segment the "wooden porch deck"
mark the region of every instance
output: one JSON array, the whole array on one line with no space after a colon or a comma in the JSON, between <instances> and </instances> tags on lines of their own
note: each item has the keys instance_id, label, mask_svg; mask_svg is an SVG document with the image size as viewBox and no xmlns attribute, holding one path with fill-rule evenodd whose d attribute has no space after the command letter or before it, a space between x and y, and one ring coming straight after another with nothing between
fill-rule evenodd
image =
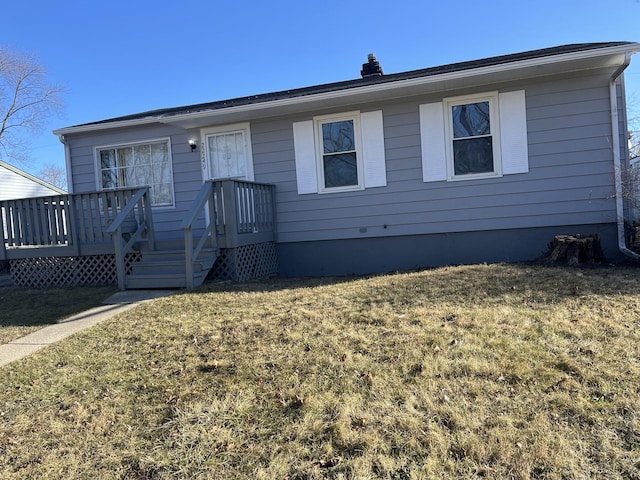
<instances>
[{"instance_id":1,"label":"wooden porch deck","mask_svg":"<svg viewBox=\"0 0 640 480\"><path fill-rule=\"evenodd\" d=\"M16 284L27 286L49 286L52 268L66 269L62 265L73 263L74 272L67 272L63 285L117 283L120 288L194 287L203 282L211 268L222 260L228 270L234 270L227 257L252 247L255 255L256 245L273 245L276 231L275 208L275 186L238 180L206 181L182 223L176 230L170 252L164 242L158 242L155 235L153 213L150 202L149 187L135 188L0 201L0 260L9 260ZM267 248L271 265L275 262L274 248ZM93 266L77 266L83 263Z\"/></svg>"}]
</instances>

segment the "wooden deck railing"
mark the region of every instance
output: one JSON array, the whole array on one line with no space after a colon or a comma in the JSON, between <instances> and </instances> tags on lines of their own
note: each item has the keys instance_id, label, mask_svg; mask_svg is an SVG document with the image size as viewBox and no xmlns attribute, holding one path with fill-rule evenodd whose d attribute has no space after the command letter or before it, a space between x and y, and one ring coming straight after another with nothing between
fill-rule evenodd
<instances>
[{"instance_id":1,"label":"wooden deck railing","mask_svg":"<svg viewBox=\"0 0 640 480\"><path fill-rule=\"evenodd\" d=\"M224 180L214 182L217 217L217 231L219 238L219 243L222 248L231 248L251 244L261 243L275 240L276 230L275 203L275 185L238 180Z\"/></svg>"},{"instance_id":2,"label":"wooden deck railing","mask_svg":"<svg viewBox=\"0 0 640 480\"><path fill-rule=\"evenodd\" d=\"M204 183L181 227L184 232L185 256L187 287L190 288L189 282L193 280L194 263L202 249L208 242L212 248L232 248L244 245L273 241L275 237L275 185L235 180L211 180ZM196 242L195 227L198 221L204 222L204 228Z\"/></svg>"},{"instance_id":3,"label":"wooden deck railing","mask_svg":"<svg viewBox=\"0 0 640 480\"><path fill-rule=\"evenodd\" d=\"M215 232L213 228L216 224L215 199L213 181L206 181L203 185L190 210L181 226L184 233L185 263L186 269L186 284L187 288L193 288L193 279L194 265L203 247L209 241L211 248L216 248L217 244ZM194 245L194 226L198 218L203 218L204 222L206 226L203 233ZM209 214L209 220L206 219L205 206L208 206Z\"/></svg>"},{"instance_id":4,"label":"wooden deck railing","mask_svg":"<svg viewBox=\"0 0 640 480\"><path fill-rule=\"evenodd\" d=\"M33 257L37 248L37 256L72 256L109 251L112 249L113 235L106 230L130 200L141 190L149 191L147 186L142 189L137 188L75 194L56 195L43 197L0 201L0 232L2 236L0 243L0 260ZM151 209L139 207L122 220L121 227L125 233L133 233L142 225L151 225ZM142 196L148 198L148 192Z\"/></svg>"},{"instance_id":5,"label":"wooden deck railing","mask_svg":"<svg viewBox=\"0 0 640 480\"><path fill-rule=\"evenodd\" d=\"M125 283L124 257L136 244L146 240L149 250L154 250L154 229L148 187L51 196L28 199L0 201L0 260L52 256L77 256L115 253L119 287L124 289ZM194 263L202 249L209 243L214 248L232 248L276 240L275 185L230 179L205 182L181 226L184 236L187 279L193 278Z\"/></svg>"},{"instance_id":6,"label":"wooden deck railing","mask_svg":"<svg viewBox=\"0 0 640 480\"><path fill-rule=\"evenodd\" d=\"M42 247L58 252L65 250L72 256L77 250L77 241L68 227L74 220L74 212L71 206L71 200L69 195L58 195L53 196L0 201L0 230L3 240L0 244L0 260L9 258L8 250L13 249L35 247Z\"/></svg>"},{"instance_id":7,"label":"wooden deck railing","mask_svg":"<svg viewBox=\"0 0 640 480\"><path fill-rule=\"evenodd\" d=\"M125 256L132 251L135 244L145 237L150 250L155 250L154 231L149 191L149 187L142 187L131 197L128 192L122 198L121 207L117 215L104 231L113 237L115 258L118 281L119 290L125 290Z\"/></svg>"}]
</instances>

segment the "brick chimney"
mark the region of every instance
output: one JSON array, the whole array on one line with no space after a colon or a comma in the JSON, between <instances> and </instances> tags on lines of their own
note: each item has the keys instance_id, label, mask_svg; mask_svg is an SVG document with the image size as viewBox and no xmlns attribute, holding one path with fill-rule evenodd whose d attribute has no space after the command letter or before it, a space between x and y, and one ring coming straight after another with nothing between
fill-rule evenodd
<instances>
[{"instance_id":1,"label":"brick chimney","mask_svg":"<svg viewBox=\"0 0 640 480\"><path fill-rule=\"evenodd\" d=\"M368 55L368 62L362 65L361 75L363 79L364 78L375 76L382 76L383 72L382 68L376 58L376 56L373 52Z\"/></svg>"}]
</instances>

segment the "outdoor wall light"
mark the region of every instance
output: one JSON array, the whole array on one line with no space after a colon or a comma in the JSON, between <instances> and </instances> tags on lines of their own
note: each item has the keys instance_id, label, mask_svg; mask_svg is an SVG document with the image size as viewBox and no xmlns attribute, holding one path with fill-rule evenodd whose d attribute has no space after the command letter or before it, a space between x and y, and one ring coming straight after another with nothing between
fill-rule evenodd
<instances>
[{"instance_id":1,"label":"outdoor wall light","mask_svg":"<svg viewBox=\"0 0 640 480\"><path fill-rule=\"evenodd\" d=\"M196 140L192 139L191 138L188 142L191 150L192 152L196 150L197 147Z\"/></svg>"}]
</instances>

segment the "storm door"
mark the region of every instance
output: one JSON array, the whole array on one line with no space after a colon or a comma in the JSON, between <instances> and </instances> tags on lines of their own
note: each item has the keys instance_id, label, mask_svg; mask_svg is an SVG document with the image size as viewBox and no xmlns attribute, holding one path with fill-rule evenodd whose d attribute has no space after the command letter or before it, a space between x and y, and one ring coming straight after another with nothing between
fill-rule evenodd
<instances>
[{"instance_id":1,"label":"storm door","mask_svg":"<svg viewBox=\"0 0 640 480\"><path fill-rule=\"evenodd\" d=\"M228 126L208 128L201 131L203 146L203 179L223 180L228 179L254 181L250 128L248 123ZM234 214L238 224L249 225L255 224L256 218L256 207L253 192L250 188L237 183L236 202L236 212L229 212L224 198L215 200L218 205L224 205L218 213L218 221L226 222L226 215Z\"/></svg>"},{"instance_id":2,"label":"storm door","mask_svg":"<svg viewBox=\"0 0 640 480\"><path fill-rule=\"evenodd\" d=\"M202 132L204 147L203 171L205 179L219 179L232 178L248 180L253 180L253 168L250 133L248 124L238 125L205 129Z\"/></svg>"}]
</instances>

